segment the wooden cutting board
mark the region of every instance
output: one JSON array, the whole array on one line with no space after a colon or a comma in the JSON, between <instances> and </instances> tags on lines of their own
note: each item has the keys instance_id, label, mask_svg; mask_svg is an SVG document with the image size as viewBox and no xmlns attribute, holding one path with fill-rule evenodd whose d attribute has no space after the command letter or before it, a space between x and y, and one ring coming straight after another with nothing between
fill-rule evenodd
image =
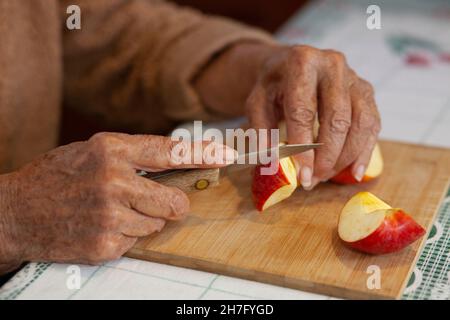
<instances>
[{"instance_id":1,"label":"wooden cutting board","mask_svg":"<svg viewBox=\"0 0 450 320\"><path fill-rule=\"evenodd\" d=\"M347 298L399 298L405 286L426 237L400 252L381 256L372 256L354 251L344 246L337 236L337 224L340 211L347 200L358 191L370 191L393 206L403 208L429 231L433 220L448 185L450 174L450 150L390 142L382 142L381 146L385 161L385 171L378 180L363 184L342 186L326 183L309 192L298 190L292 197L262 213L257 212L253 207L250 190L251 176L250 171L221 179L219 186L190 195L192 213L185 221L169 223L162 232L140 240L126 255L130 257L213 272L313 292ZM381 288L369 290L367 286L368 266L379 266L381 273Z\"/></svg>"}]
</instances>

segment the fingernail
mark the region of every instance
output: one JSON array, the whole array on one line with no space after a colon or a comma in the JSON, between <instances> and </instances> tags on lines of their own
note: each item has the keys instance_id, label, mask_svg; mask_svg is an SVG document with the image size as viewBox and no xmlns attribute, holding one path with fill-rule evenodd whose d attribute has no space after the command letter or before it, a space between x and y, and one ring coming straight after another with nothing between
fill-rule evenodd
<instances>
[{"instance_id":1,"label":"fingernail","mask_svg":"<svg viewBox=\"0 0 450 320\"><path fill-rule=\"evenodd\" d=\"M225 145L224 159L227 164L231 164L235 162L237 160L238 156L238 152L234 149L230 147L226 146Z\"/></svg>"},{"instance_id":2,"label":"fingernail","mask_svg":"<svg viewBox=\"0 0 450 320\"><path fill-rule=\"evenodd\" d=\"M311 187L312 183L312 171L309 167L303 166L301 169L301 185L306 189Z\"/></svg>"},{"instance_id":3,"label":"fingernail","mask_svg":"<svg viewBox=\"0 0 450 320\"><path fill-rule=\"evenodd\" d=\"M359 165L356 169L354 173L354 178L359 182L361 182L365 173L365 166L363 165Z\"/></svg>"}]
</instances>

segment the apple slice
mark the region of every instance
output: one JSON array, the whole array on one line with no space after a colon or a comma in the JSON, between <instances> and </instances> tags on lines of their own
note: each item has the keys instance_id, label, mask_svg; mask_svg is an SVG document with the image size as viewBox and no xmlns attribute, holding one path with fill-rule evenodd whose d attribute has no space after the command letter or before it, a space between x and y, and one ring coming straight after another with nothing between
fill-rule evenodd
<instances>
[{"instance_id":1,"label":"apple slice","mask_svg":"<svg viewBox=\"0 0 450 320\"><path fill-rule=\"evenodd\" d=\"M425 234L425 229L413 220L413 218L400 209L393 208L369 192L360 192L351 198L343 208L339 219L338 232L340 238L349 246L360 251L372 254L384 254L399 251L415 241Z\"/></svg>"},{"instance_id":2,"label":"apple slice","mask_svg":"<svg viewBox=\"0 0 450 320\"><path fill-rule=\"evenodd\" d=\"M384 163L380 148L378 144L376 144L371 156L368 166L364 175L361 182L366 182L376 178L376 177L380 176L383 170ZM330 180L339 184L354 184L359 183L355 178L352 173L350 165Z\"/></svg>"},{"instance_id":3,"label":"apple slice","mask_svg":"<svg viewBox=\"0 0 450 320\"><path fill-rule=\"evenodd\" d=\"M265 166L257 166L254 173L252 185L252 193L255 206L260 212L287 198L297 189L297 181L296 170L294 164L290 158L286 157L279 160L278 171L272 175L261 175L261 168Z\"/></svg>"}]
</instances>

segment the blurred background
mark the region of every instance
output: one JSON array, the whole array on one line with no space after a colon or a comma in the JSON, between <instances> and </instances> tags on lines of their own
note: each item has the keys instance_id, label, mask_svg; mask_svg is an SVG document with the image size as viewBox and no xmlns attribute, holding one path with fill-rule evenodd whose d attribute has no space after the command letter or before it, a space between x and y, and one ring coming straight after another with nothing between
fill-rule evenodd
<instances>
[{"instance_id":1,"label":"blurred background","mask_svg":"<svg viewBox=\"0 0 450 320\"><path fill-rule=\"evenodd\" d=\"M217 0L176 0L174 2L180 5L187 5L198 9L206 13L226 16L251 25L257 26L270 32L274 32L294 14L299 9L304 6L307 0L280 0L276 1L270 0L247 0L243 1Z\"/></svg>"},{"instance_id":2,"label":"blurred background","mask_svg":"<svg viewBox=\"0 0 450 320\"><path fill-rule=\"evenodd\" d=\"M206 13L226 16L264 29L272 33L282 42L289 44L306 44L321 48L331 48L345 53L349 64L360 76L370 81L375 86L379 108L382 115L383 125L382 138L450 147L450 70L450 0L307 0L251 0L241 1L219 0L174 0L177 4L194 7ZM123 128L103 128L96 122L65 108L63 114L61 144L88 138L94 133L103 130L123 130ZM381 29L369 30L366 23L369 15L366 11L371 4L377 4L381 10Z\"/></svg>"},{"instance_id":3,"label":"blurred background","mask_svg":"<svg viewBox=\"0 0 450 320\"><path fill-rule=\"evenodd\" d=\"M305 0L279 0L275 2L272 0L247 0L243 1L227 0L176 0L171 1L179 5L193 7L205 13L225 16L263 29L269 32L274 33L293 15L309 1ZM115 130L126 131L126 128L111 128L103 126L90 117L88 117L72 109L64 108L61 129L61 138L60 143L65 144L76 141L88 139L92 135L97 132L106 130L110 131Z\"/></svg>"}]
</instances>

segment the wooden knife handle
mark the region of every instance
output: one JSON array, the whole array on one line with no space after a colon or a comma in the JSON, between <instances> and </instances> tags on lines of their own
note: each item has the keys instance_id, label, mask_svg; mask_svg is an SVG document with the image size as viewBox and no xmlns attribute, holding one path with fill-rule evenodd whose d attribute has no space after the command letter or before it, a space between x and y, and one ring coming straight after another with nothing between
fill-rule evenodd
<instances>
[{"instance_id":1,"label":"wooden knife handle","mask_svg":"<svg viewBox=\"0 0 450 320\"><path fill-rule=\"evenodd\" d=\"M213 186L218 185L219 181L219 168L214 168L212 169L186 169L170 170L154 173L140 173L140 175L167 186L176 187L187 193L204 190Z\"/></svg>"}]
</instances>

